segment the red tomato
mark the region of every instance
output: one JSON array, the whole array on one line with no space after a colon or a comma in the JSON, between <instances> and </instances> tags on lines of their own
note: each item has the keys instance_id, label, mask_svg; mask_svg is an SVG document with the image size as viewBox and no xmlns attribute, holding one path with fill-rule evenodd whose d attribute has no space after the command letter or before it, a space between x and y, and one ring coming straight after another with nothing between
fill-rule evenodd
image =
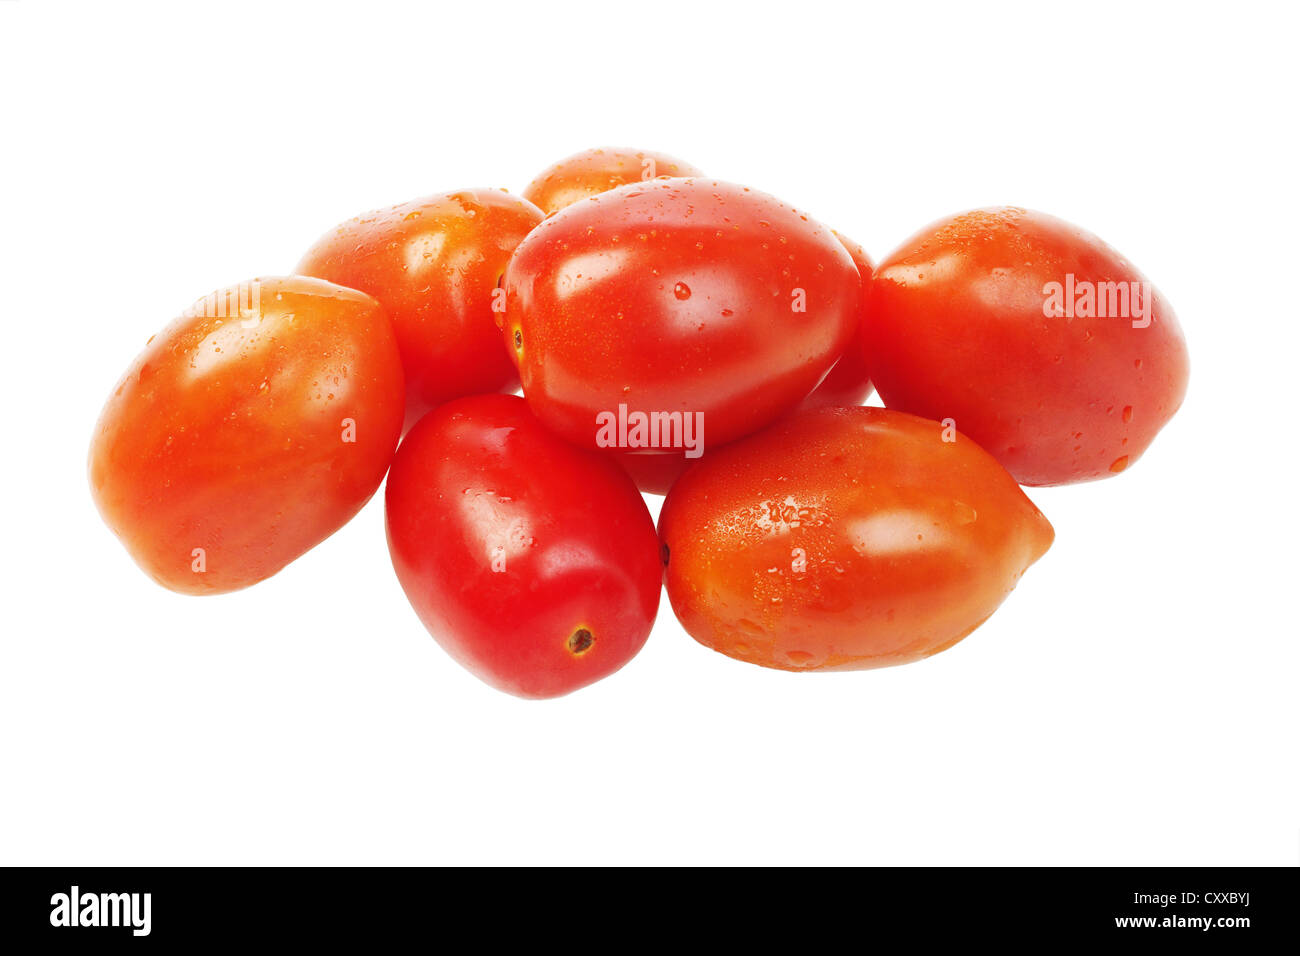
<instances>
[{"instance_id":1,"label":"red tomato","mask_svg":"<svg viewBox=\"0 0 1300 956\"><path fill-rule=\"evenodd\" d=\"M547 168L526 187L521 195L549 215L577 201L624 185L658 178L700 176L702 171L689 164L662 153L624 148L599 148L585 151L566 158Z\"/></svg>"},{"instance_id":2,"label":"red tomato","mask_svg":"<svg viewBox=\"0 0 1300 956\"><path fill-rule=\"evenodd\" d=\"M649 635L658 606L662 569L653 521L634 485L607 456L571 446L542 427L520 397L489 395L453 401L430 413L410 431L397 453L386 488L388 541L397 577L423 624L454 658L489 684L524 697L554 697L577 689L617 671L640 650Z\"/></svg>"},{"instance_id":3,"label":"red tomato","mask_svg":"<svg viewBox=\"0 0 1300 956\"><path fill-rule=\"evenodd\" d=\"M468 190L424 198L358 217L323 236L306 254L295 271L366 292L380 301L392 320L404 366L408 392L408 427L430 408L452 398L485 392L512 391L519 385L516 370L502 345L492 310L501 306L497 288L511 254L522 238L544 217L534 205L502 190Z\"/></svg>"},{"instance_id":4,"label":"red tomato","mask_svg":"<svg viewBox=\"0 0 1300 956\"><path fill-rule=\"evenodd\" d=\"M645 453L614 451L612 456L634 481L640 491L661 496L666 495L677 478L698 459L687 458L680 452L651 452Z\"/></svg>"},{"instance_id":5,"label":"red tomato","mask_svg":"<svg viewBox=\"0 0 1300 956\"><path fill-rule=\"evenodd\" d=\"M936 419L954 418L957 427L991 452L1024 485L1051 485L1109 477L1133 464L1181 405L1188 383L1188 354L1174 311L1134 267L1097 237L1046 214L1009 207L967 213L932 225L909 240L881 264L871 284L863 353L886 406Z\"/></svg>"},{"instance_id":6,"label":"red tomato","mask_svg":"<svg viewBox=\"0 0 1300 956\"><path fill-rule=\"evenodd\" d=\"M768 195L716 181L677 179L625 186L570 207L549 218L520 244L506 274L507 309L501 326L517 360L527 401L542 421L573 442L591 447L682 449L722 444L758 429L794 407L819 383L855 334L861 280L849 254L829 230ZM652 426L633 431L637 419Z\"/></svg>"},{"instance_id":7,"label":"red tomato","mask_svg":"<svg viewBox=\"0 0 1300 956\"><path fill-rule=\"evenodd\" d=\"M949 648L988 618L1054 539L1050 524L996 461L970 440L934 422L879 408L819 408L790 416L765 431L714 452L679 479L666 498L659 521L667 558L666 584L672 606L687 632L704 645L740 660L786 670L845 670L907 663Z\"/></svg>"},{"instance_id":8,"label":"red tomato","mask_svg":"<svg viewBox=\"0 0 1300 956\"><path fill-rule=\"evenodd\" d=\"M208 594L237 590L267 578L344 525L375 492L387 469L399 437L405 403L401 364L391 326L378 303L368 295L319 280L296 277L261 279L212 294L149 341L108 399L93 436L89 464L92 492L102 516L143 569L164 586L183 593Z\"/></svg>"},{"instance_id":9,"label":"red tomato","mask_svg":"<svg viewBox=\"0 0 1300 956\"><path fill-rule=\"evenodd\" d=\"M870 258L860 244L835 232L836 237L849 252L860 275L862 292L859 316L854 336L844 353L816 389L804 399L801 408L812 408L828 406L855 406L865 403L874 391L870 381L864 336L865 312L868 301L866 294L873 274L873 265Z\"/></svg>"},{"instance_id":10,"label":"red tomato","mask_svg":"<svg viewBox=\"0 0 1300 956\"><path fill-rule=\"evenodd\" d=\"M863 326L860 317L853 340L844 353L816 389L804 399L800 408L812 408L828 406L851 406L863 404L872 393L862 340ZM696 459L687 458L678 451L656 453L616 452L615 457L633 479L642 492L665 496L675 481ZM849 252L863 281L864 290L871 277L873 268L870 258L859 244L835 232L836 237ZM865 312L865 293L861 301Z\"/></svg>"}]
</instances>

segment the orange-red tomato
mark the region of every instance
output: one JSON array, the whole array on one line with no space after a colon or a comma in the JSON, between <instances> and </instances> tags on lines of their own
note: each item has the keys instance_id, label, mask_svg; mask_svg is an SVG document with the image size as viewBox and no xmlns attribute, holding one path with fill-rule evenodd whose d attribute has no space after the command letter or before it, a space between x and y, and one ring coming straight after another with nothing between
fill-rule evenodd
<instances>
[{"instance_id":1,"label":"orange-red tomato","mask_svg":"<svg viewBox=\"0 0 1300 956\"><path fill-rule=\"evenodd\" d=\"M573 691L615 672L642 648L654 622L662 584L662 567L653 520L631 481L606 456L568 444L543 427L518 396L483 395L453 401L430 413L409 432L396 456L386 488L387 531L393 564L406 596L429 631L455 659L491 685L523 697L553 697Z\"/></svg>"},{"instance_id":2,"label":"orange-red tomato","mask_svg":"<svg viewBox=\"0 0 1300 956\"><path fill-rule=\"evenodd\" d=\"M866 346L864 340L865 314L868 303L867 293L874 269L871 259L860 244L836 232L836 237L849 252L861 278L862 295L858 322L854 336L844 353L819 385L802 403L801 408L811 408L827 406L851 406L863 404L872 394Z\"/></svg>"},{"instance_id":3,"label":"orange-red tomato","mask_svg":"<svg viewBox=\"0 0 1300 956\"><path fill-rule=\"evenodd\" d=\"M501 190L480 189L435 195L357 217L323 236L306 254L295 270L365 292L378 299L390 316L402 356L408 391L408 427L429 409L452 398L485 392L512 391L519 385L516 370L501 344L493 310L502 306L497 288L514 248L544 216L532 203Z\"/></svg>"},{"instance_id":4,"label":"orange-red tomato","mask_svg":"<svg viewBox=\"0 0 1300 956\"><path fill-rule=\"evenodd\" d=\"M699 176L703 174L696 167L663 153L625 148L609 147L586 150L561 160L544 170L525 188L522 195L549 215L579 200L631 183L647 181L655 178Z\"/></svg>"},{"instance_id":5,"label":"orange-red tomato","mask_svg":"<svg viewBox=\"0 0 1300 956\"><path fill-rule=\"evenodd\" d=\"M404 394L401 364L391 326L378 303L365 294L314 278L264 278L210 295L152 339L124 375L102 411L91 445L89 468L93 496L105 521L144 570L165 587L184 593L209 594L240 589L270 576L345 524L375 492L392 458L402 424Z\"/></svg>"},{"instance_id":6,"label":"orange-red tomato","mask_svg":"<svg viewBox=\"0 0 1300 956\"><path fill-rule=\"evenodd\" d=\"M1188 381L1188 353L1172 308L1136 268L1098 238L1052 216L1012 207L970 212L933 224L911 238L880 265L871 283L862 353L886 406L940 420L947 418L992 454L1024 485L1051 485L1109 477L1131 466L1181 405Z\"/></svg>"},{"instance_id":7,"label":"orange-red tomato","mask_svg":"<svg viewBox=\"0 0 1300 956\"><path fill-rule=\"evenodd\" d=\"M999 464L972 441L937 423L882 408L818 408L789 416L764 431L714 452L676 481L660 515L660 536L667 555L666 585L672 606L687 632L704 645L743 661L789 670L860 669L915 661L950 647L986 620L1053 540L1052 527Z\"/></svg>"},{"instance_id":8,"label":"orange-red tomato","mask_svg":"<svg viewBox=\"0 0 1300 956\"><path fill-rule=\"evenodd\" d=\"M712 448L754 431L797 406L820 382L848 345L858 325L861 279L850 255L829 230L769 195L713 180L671 179L624 186L569 207L547 219L520 244L507 269L503 331L520 369L525 396L537 417L573 443L635 451ZM664 422L674 415L674 434L624 432L623 422Z\"/></svg>"}]
</instances>

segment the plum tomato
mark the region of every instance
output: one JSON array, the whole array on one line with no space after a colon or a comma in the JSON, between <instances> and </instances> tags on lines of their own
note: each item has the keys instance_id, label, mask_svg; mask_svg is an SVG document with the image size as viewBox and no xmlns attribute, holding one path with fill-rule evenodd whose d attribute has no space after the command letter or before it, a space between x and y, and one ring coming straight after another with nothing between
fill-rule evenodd
<instances>
[{"instance_id":1,"label":"plum tomato","mask_svg":"<svg viewBox=\"0 0 1300 956\"><path fill-rule=\"evenodd\" d=\"M660 178L699 176L701 171L689 164L663 153L626 148L609 147L586 150L559 161L542 172L525 189L521 194L548 215L578 201L623 185Z\"/></svg>"},{"instance_id":2,"label":"plum tomato","mask_svg":"<svg viewBox=\"0 0 1300 956\"><path fill-rule=\"evenodd\" d=\"M92 494L103 517L144 570L166 588L189 594L213 594L244 588L270 576L344 525L376 491L392 458L401 429L405 401L401 363L391 325L379 304L370 296L317 279L297 276L259 279L208 295L148 342L111 394L95 429L88 460Z\"/></svg>"},{"instance_id":3,"label":"plum tomato","mask_svg":"<svg viewBox=\"0 0 1300 956\"><path fill-rule=\"evenodd\" d=\"M574 443L596 448L694 450L725 443L760 428L796 406L818 385L853 337L859 313L861 279L850 255L830 230L767 194L711 180L670 179L624 186L570 206L546 220L521 243L506 270L506 313L498 316L532 410L547 425Z\"/></svg>"},{"instance_id":4,"label":"plum tomato","mask_svg":"<svg viewBox=\"0 0 1300 956\"><path fill-rule=\"evenodd\" d=\"M862 320L860 316L854 337L844 353L816 389L803 400L800 408L861 405L870 397L872 391L861 338L863 333ZM641 492L665 496L674 482L695 461L683 456L681 452L619 452L614 456L634 480ZM870 258L859 244L835 232L835 236L849 252L862 280L864 295L861 301L865 309L865 286L870 280L873 268Z\"/></svg>"},{"instance_id":5,"label":"plum tomato","mask_svg":"<svg viewBox=\"0 0 1300 956\"><path fill-rule=\"evenodd\" d=\"M1000 465L971 440L941 423L875 407L827 408L800 411L757 434L713 452L678 479L664 502L659 527L667 563L666 584L671 604L686 631L704 645L739 660L786 670L848 670L907 663L949 648L986 620L1053 540L1053 528Z\"/></svg>"},{"instance_id":6,"label":"plum tomato","mask_svg":"<svg viewBox=\"0 0 1300 956\"><path fill-rule=\"evenodd\" d=\"M862 292L860 314L853 339L841 357L814 391L804 399L801 408L811 408L827 406L840 406L845 407L864 404L872 394L873 388L870 382L867 356L863 339L868 290L874 268L871 260L861 245L835 231L835 236L849 252L860 276Z\"/></svg>"},{"instance_id":7,"label":"plum tomato","mask_svg":"<svg viewBox=\"0 0 1300 956\"><path fill-rule=\"evenodd\" d=\"M471 394L516 390L519 381L509 353L502 349L493 311L503 307L498 287L508 259L519 242L544 216L532 203L501 190L477 189L430 196L354 218L326 234L305 254L295 271L363 291L379 300L392 320L403 362L408 392L408 428L427 410L450 399Z\"/></svg>"},{"instance_id":8,"label":"plum tomato","mask_svg":"<svg viewBox=\"0 0 1300 956\"><path fill-rule=\"evenodd\" d=\"M1052 216L1012 207L977 210L935 223L913 236L879 266L871 283L863 348L876 387L888 407L936 419L953 418L958 429L985 447L1024 485L1053 485L1109 477L1131 466L1181 405L1188 381L1188 355L1182 331L1170 306L1137 269L1097 237Z\"/></svg>"},{"instance_id":9,"label":"plum tomato","mask_svg":"<svg viewBox=\"0 0 1300 956\"><path fill-rule=\"evenodd\" d=\"M386 488L386 512L389 547L397 577L420 620L452 657L489 684L522 697L552 697L568 693L615 672L639 651L649 635L658 607L663 572L653 520L632 482L607 455L571 446L541 425L520 397L485 395L452 401L429 413L406 436L396 455Z\"/></svg>"},{"instance_id":10,"label":"plum tomato","mask_svg":"<svg viewBox=\"0 0 1300 956\"><path fill-rule=\"evenodd\" d=\"M661 496L665 495L680 475L698 459L687 458L680 452L631 452L616 450L611 455L634 481L640 491Z\"/></svg>"}]
</instances>

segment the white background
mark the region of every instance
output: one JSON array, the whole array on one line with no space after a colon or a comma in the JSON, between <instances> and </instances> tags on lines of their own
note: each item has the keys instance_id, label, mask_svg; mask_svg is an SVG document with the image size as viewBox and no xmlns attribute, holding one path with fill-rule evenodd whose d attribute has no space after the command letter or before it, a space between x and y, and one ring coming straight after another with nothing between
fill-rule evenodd
<instances>
[{"instance_id":1,"label":"white background","mask_svg":"<svg viewBox=\"0 0 1300 956\"><path fill-rule=\"evenodd\" d=\"M3 642L0 648L0 862L38 864L359 863L796 863L1294 864L1300 860L1296 593L1297 194L1295 12L1282 5L1049 5L590 3L415 5L60 4L0 1L0 287L3 291ZM939 215L1005 202L1047 210L1095 231L1137 263L1177 308L1191 347L1192 383L1185 407L1131 472L1101 483L1029 492L1056 526L1057 542L993 619L957 648L914 666L851 674L795 675L746 666L699 647L677 625L666 602L646 651L613 678L559 701L525 702L495 692L455 666L417 622L390 569L378 496L349 526L274 578L233 596L177 597L147 580L95 514L84 471L91 426L112 385L143 342L196 297L242 279L289 270L318 234L357 212L468 185L521 187L547 163L585 147L612 144L656 148L791 201L863 243L875 258Z\"/></svg>"}]
</instances>

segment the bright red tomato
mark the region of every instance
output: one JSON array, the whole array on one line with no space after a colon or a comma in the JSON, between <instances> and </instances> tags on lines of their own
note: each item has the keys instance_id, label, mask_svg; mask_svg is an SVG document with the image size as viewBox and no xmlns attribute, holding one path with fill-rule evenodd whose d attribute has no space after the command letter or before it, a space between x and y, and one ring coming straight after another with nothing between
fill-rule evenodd
<instances>
[{"instance_id":1,"label":"bright red tomato","mask_svg":"<svg viewBox=\"0 0 1300 956\"><path fill-rule=\"evenodd\" d=\"M1051 526L1003 468L975 443L938 423L879 408L819 408L789 416L766 430L713 452L679 479L666 498L660 517L660 534L667 553L666 585L672 606L687 632L704 645L740 660L786 670L849 670L905 663L937 653L955 644L989 617L1054 539Z\"/></svg>"},{"instance_id":2,"label":"bright red tomato","mask_svg":"<svg viewBox=\"0 0 1300 956\"><path fill-rule=\"evenodd\" d=\"M408 433L394 461L386 489L388 539L396 575L423 624L454 658L489 684L523 697L553 697L578 689L618 670L640 650L649 634L657 611L663 572L651 515L630 479L605 455L577 448L544 429L519 397L489 394L450 402L429 414Z\"/></svg>"},{"instance_id":3,"label":"bright red tomato","mask_svg":"<svg viewBox=\"0 0 1300 956\"><path fill-rule=\"evenodd\" d=\"M429 409L452 398L485 392L514 391L519 382L508 352L502 349L493 310L503 307L497 289L511 253L526 234L543 218L541 211L527 201L501 190L479 189L432 196L357 217L323 236L304 256L295 271L366 292L380 301L392 320L404 366L408 392L408 427Z\"/></svg>"},{"instance_id":4,"label":"bright red tomato","mask_svg":"<svg viewBox=\"0 0 1300 956\"><path fill-rule=\"evenodd\" d=\"M865 313L868 302L867 293L874 269L870 258L860 244L835 232L836 237L849 252L860 276L862 290L860 311L853 338L843 355L813 392L804 399L801 408L832 406L848 407L863 404L873 393L864 339Z\"/></svg>"},{"instance_id":5,"label":"bright red tomato","mask_svg":"<svg viewBox=\"0 0 1300 956\"><path fill-rule=\"evenodd\" d=\"M527 401L540 419L570 441L591 447L684 449L720 445L762 427L801 402L837 360L856 331L861 279L850 255L829 230L772 197L745 188L709 180L673 179L625 186L571 206L546 220L521 243L506 272L507 309L502 322L507 344L516 356Z\"/></svg>"},{"instance_id":6,"label":"bright red tomato","mask_svg":"<svg viewBox=\"0 0 1300 956\"><path fill-rule=\"evenodd\" d=\"M211 594L244 588L271 575L341 527L375 492L387 469L399 437L405 402L401 364L391 326L377 301L362 293L314 278L264 278L212 294L152 339L118 384L102 412L90 448L91 489L102 516L144 570L165 587L184 593Z\"/></svg>"},{"instance_id":7,"label":"bright red tomato","mask_svg":"<svg viewBox=\"0 0 1300 956\"><path fill-rule=\"evenodd\" d=\"M634 481L640 491L661 496L666 495L679 476L698 459L687 458L680 452L650 452L646 453L615 451L611 455Z\"/></svg>"},{"instance_id":8,"label":"bright red tomato","mask_svg":"<svg viewBox=\"0 0 1300 956\"><path fill-rule=\"evenodd\" d=\"M1097 237L1049 215L1008 207L967 213L932 225L911 238L880 265L871 284L863 353L885 405L931 418L955 420L956 426L992 453L1024 485L1052 485L1108 477L1130 467L1179 408L1187 387L1189 355L1174 311L1140 272Z\"/></svg>"},{"instance_id":9,"label":"bright red tomato","mask_svg":"<svg viewBox=\"0 0 1300 956\"><path fill-rule=\"evenodd\" d=\"M549 215L573 203L624 185L658 178L698 176L703 173L693 166L663 153L625 148L609 147L586 150L566 158L547 168L526 187L521 195Z\"/></svg>"},{"instance_id":10,"label":"bright red tomato","mask_svg":"<svg viewBox=\"0 0 1300 956\"><path fill-rule=\"evenodd\" d=\"M863 324L861 315L853 339L843 355L836 363L817 388L803 400L800 408L861 405L872 393L862 340ZM679 476L698 459L687 458L680 452L641 453L620 451L615 453L615 458L634 480L641 491L658 495L666 495ZM836 237L850 253L863 281L864 290L871 277L873 268L869 257L859 244L835 232ZM865 311L866 297L862 297L862 310Z\"/></svg>"}]
</instances>

